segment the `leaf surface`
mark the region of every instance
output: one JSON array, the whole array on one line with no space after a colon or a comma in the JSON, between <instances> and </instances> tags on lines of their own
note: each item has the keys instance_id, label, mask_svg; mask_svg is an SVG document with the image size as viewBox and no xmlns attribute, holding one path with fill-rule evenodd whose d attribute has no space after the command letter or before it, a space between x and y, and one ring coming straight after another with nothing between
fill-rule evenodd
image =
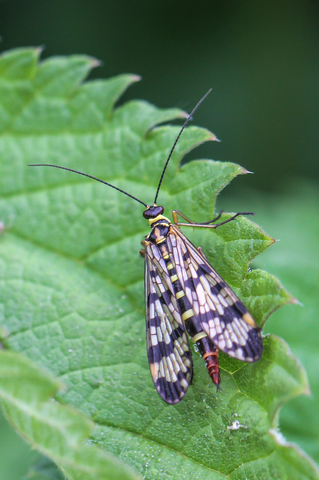
<instances>
[{"instance_id":1,"label":"leaf surface","mask_svg":"<svg viewBox=\"0 0 319 480\"><path fill-rule=\"evenodd\" d=\"M0 351L0 396L5 414L22 435L29 440L33 447L38 448L42 453L51 457L59 466L68 478L79 480L83 479L92 480L98 478L108 480L136 480L140 478L119 462L116 458L96 447L84 445L93 427L93 423L77 410L54 401L52 397L62 385L46 372L42 371L23 356L12 352ZM42 474L46 473L47 478L49 472L48 468L44 469L42 464Z\"/></svg>"},{"instance_id":2,"label":"leaf surface","mask_svg":"<svg viewBox=\"0 0 319 480\"><path fill-rule=\"evenodd\" d=\"M85 172L112 183L148 204L152 203L163 166L180 127L158 125L185 116L180 110L160 110L142 101L133 101L113 108L121 93L138 78L127 74L105 81L82 82L96 61L84 56L50 59L38 64L38 49L25 49L8 52L0 58L0 213L7 228L0 241L0 301L1 339L5 347L22 353L59 377L68 388L56 398L86 413L97 424L90 439L130 464L147 479L176 478L236 479L253 478L318 478L318 473L306 456L292 447L284 446L269 431L277 431L279 405L297 395L309 392L306 375L283 341L275 337L265 337L265 352L259 363L248 365L221 355L222 393L216 393L201 358L194 352L194 382L183 401L175 407L164 404L154 389L147 364L143 296L143 260L139 255L140 241L149 232L140 205L117 191L69 172L48 168L29 168L27 163L54 163ZM247 273L249 262L275 241L247 217L240 218L213 231L184 229L194 244L202 246L208 259L251 309L259 325L263 325L270 313L283 304L294 301L275 277L259 270ZM170 162L159 197L167 215L175 208L199 223L213 218L216 195L233 179L246 171L239 165L202 159L179 167L183 156L198 145L217 138L205 129L191 126L184 131ZM293 448L299 460L293 464L287 463L288 451Z\"/></svg>"}]
</instances>

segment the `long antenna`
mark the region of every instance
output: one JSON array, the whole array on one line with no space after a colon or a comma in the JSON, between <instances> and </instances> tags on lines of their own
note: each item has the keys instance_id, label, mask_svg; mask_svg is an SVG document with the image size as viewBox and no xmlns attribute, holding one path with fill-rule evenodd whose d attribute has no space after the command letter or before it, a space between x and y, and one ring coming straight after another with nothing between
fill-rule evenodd
<instances>
[{"instance_id":1,"label":"long antenna","mask_svg":"<svg viewBox=\"0 0 319 480\"><path fill-rule=\"evenodd\" d=\"M175 141L167 159L163 170L161 176L157 189L154 201L154 204L156 204L157 199L164 175L173 152L180 137L183 131L187 125L191 118L193 114L209 94L211 92L212 88L201 98L201 99L193 109L189 115L188 116L179 133Z\"/></svg>"},{"instance_id":2,"label":"long antenna","mask_svg":"<svg viewBox=\"0 0 319 480\"><path fill-rule=\"evenodd\" d=\"M122 193L135 200L143 205L147 208L146 204L135 197L115 186L102 180L88 174L71 169L66 167L50 164L30 164L27 166L35 167L40 166L44 166L57 168L65 170L82 175L95 180L104 184Z\"/></svg>"}]
</instances>

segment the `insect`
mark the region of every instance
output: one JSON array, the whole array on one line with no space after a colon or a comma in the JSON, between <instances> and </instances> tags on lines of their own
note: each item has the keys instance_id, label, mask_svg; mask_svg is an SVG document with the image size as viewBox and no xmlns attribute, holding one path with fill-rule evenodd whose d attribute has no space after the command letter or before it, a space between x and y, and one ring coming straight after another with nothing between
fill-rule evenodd
<instances>
[{"instance_id":1,"label":"insect","mask_svg":"<svg viewBox=\"0 0 319 480\"><path fill-rule=\"evenodd\" d=\"M210 92L209 90L195 107L184 123L175 141L164 166L158 186L153 204L149 205L115 186L90 175L62 166L47 164L38 164L29 166L46 166L64 169L91 178L109 186L128 196L146 207L143 213L144 218L148 220L151 231L142 242L144 248L141 252L145 259L145 298L147 350L150 369L155 388L163 400L169 404L177 404L182 400L192 382L193 372L192 356L188 336L196 344L201 355L204 360L210 377L219 390L220 383L219 349L235 359L247 362L256 362L261 356L263 347L261 331L244 305L232 290L209 263L200 247L196 248L181 231L180 227L217 228L233 220L240 215L246 215L251 213L238 213L224 221L217 223L223 212L211 221L204 223L195 223L178 211L172 211L173 223L163 215L164 208L156 204L165 172L175 147L182 133L195 111ZM178 217L183 218L186 223L179 222Z\"/></svg>"}]
</instances>

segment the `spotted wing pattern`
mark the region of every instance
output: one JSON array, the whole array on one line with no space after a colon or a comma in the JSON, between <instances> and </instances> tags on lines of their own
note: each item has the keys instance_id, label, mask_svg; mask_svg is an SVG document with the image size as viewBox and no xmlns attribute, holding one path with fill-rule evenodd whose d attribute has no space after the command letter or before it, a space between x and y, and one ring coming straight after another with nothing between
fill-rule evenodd
<instances>
[{"instance_id":1,"label":"spotted wing pattern","mask_svg":"<svg viewBox=\"0 0 319 480\"><path fill-rule=\"evenodd\" d=\"M203 330L218 348L230 356L246 362L253 362L259 359L263 350L261 331L244 305L232 290L207 261L203 253L190 242L176 226L172 225L171 232L167 238L168 249L175 261L177 274L186 295L192 306L194 313L193 322L199 321Z\"/></svg>"},{"instance_id":2,"label":"spotted wing pattern","mask_svg":"<svg viewBox=\"0 0 319 480\"><path fill-rule=\"evenodd\" d=\"M165 263L160 257L159 247L148 245L145 250L145 294L146 316L146 332L148 357L151 373L156 390L165 402L171 404L176 404L184 397L192 379L192 359L188 339L171 283Z\"/></svg>"}]
</instances>

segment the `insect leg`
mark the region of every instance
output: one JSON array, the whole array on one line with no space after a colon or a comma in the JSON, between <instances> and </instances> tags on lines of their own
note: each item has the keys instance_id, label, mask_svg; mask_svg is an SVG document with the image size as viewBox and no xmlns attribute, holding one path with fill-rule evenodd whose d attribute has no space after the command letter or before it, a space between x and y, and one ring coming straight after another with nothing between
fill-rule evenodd
<instances>
[{"instance_id":1,"label":"insect leg","mask_svg":"<svg viewBox=\"0 0 319 480\"><path fill-rule=\"evenodd\" d=\"M185 216L178 211L173 211L173 215L174 225L179 226L199 227L204 228L214 228L214 229L231 221L232 221L236 218L241 215L254 215L254 213L252 212L239 212L234 215L230 218L218 224L211 224L212 222L217 220L221 215L223 212L221 211L219 215L214 219L208 222L200 223L195 223L193 222ZM178 220L178 215L185 219L188 223L180 223L176 220Z\"/></svg>"},{"instance_id":2,"label":"insect leg","mask_svg":"<svg viewBox=\"0 0 319 480\"><path fill-rule=\"evenodd\" d=\"M190 224L194 224L194 222L192 221L180 212L176 210L175 209L172 213L174 224L177 224L178 222L178 216L180 216Z\"/></svg>"},{"instance_id":3,"label":"insect leg","mask_svg":"<svg viewBox=\"0 0 319 480\"><path fill-rule=\"evenodd\" d=\"M250 215L254 216L254 213L252 212L238 212L233 216L225 221L218 224L212 225L215 229L216 228L229 222L234 220L237 217L243 215Z\"/></svg>"},{"instance_id":4,"label":"insect leg","mask_svg":"<svg viewBox=\"0 0 319 480\"><path fill-rule=\"evenodd\" d=\"M178 223L178 215L185 219L188 222L192 224L196 222L194 222L192 221L180 212L178 211L173 211L172 214L174 222L174 224ZM213 219L207 222L202 222L201 225L207 225L214 222L219 219L224 211L225 210L221 210L217 216Z\"/></svg>"},{"instance_id":5,"label":"insect leg","mask_svg":"<svg viewBox=\"0 0 319 480\"><path fill-rule=\"evenodd\" d=\"M144 248L140 250L139 252L142 257L145 258L145 248ZM141 243L143 247L145 247L145 240L142 240Z\"/></svg>"},{"instance_id":6,"label":"insect leg","mask_svg":"<svg viewBox=\"0 0 319 480\"><path fill-rule=\"evenodd\" d=\"M203 222L203 224L208 224L213 223L219 219L224 212L224 210L221 210L217 216L213 219L212 220L207 222Z\"/></svg>"}]
</instances>

